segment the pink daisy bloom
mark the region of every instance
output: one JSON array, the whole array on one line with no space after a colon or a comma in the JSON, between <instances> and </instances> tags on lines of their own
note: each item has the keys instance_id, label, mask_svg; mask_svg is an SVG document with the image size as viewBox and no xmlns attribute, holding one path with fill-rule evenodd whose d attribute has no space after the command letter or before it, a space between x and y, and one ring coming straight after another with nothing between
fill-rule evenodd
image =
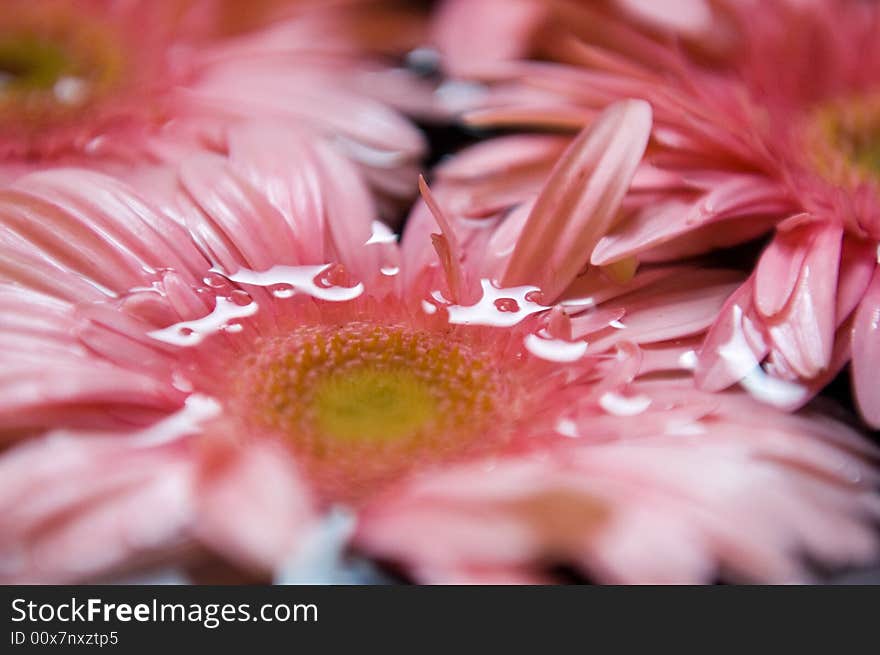
<instances>
[{"instance_id":1,"label":"pink daisy bloom","mask_svg":"<svg viewBox=\"0 0 880 655\"><path fill-rule=\"evenodd\" d=\"M703 389L720 390L739 381L763 399L788 409L800 408L851 360L856 399L863 417L871 426L880 427L880 393L869 377L879 358L876 315L880 309L880 276L877 272L880 206L880 169L878 165L880 54L874 36L880 21L880 7L850 0L796 3L779 0L757 6L743 2L693 4L675 16L695 29L653 24L612 3L601 10L586 5L529 3L534 15L520 27L519 46L508 55L550 58L553 62L497 60L472 74L490 83L484 92L470 95L472 110L464 117L477 125L572 129L590 124L601 107L615 98L640 97L652 103L655 121L651 141L622 211L590 246L590 264L634 270L642 263L673 260L747 242L775 228L775 234L747 281L728 301L701 351L696 376ZM463 214L507 213L539 192L567 137L518 134L478 146L440 171L455 185ZM455 3L454 20L440 21L438 42L453 43L454 25L481 4Z\"/></svg>"},{"instance_id":2,"label":"pink daisy bloom","mask_svg":"<svg viewBox=\"0 0 880 655\"><path fill-rule=\"evenodd\" d=\"M230 13L237 4L222 0L75 0L12 0L0 19L0 180L9 180L30 170L61 165L84 166L123 175L136 175L142 167L174 157L181 141L222 152L227 146L225 136L228 126L242 120L281 121L305 127L329 139L359 165L381 196L392 198L412 188L424 146L422 135L395 107L404 90L418 99L425 93L406 73L382 62L372 34L378 18L369 18L368 8L381 9L389 20L383 3L261 3L261 9L248 2L250 19L265 22L283 8L279 19L249 32L229 34ZM404 32L412 38L412 22Z\"/></svg>"},{"instance_id":3,"label":"pink daisy bloom","mask_svg":"<svg viewBox=\"0 0 880 655\"><path fill-rule=\"evenodd\" d=\"M587 257L579 247L547 233L566 234L572 180L592 188L596 220L614 214L651 130L650 109L641 101L612 106L568 153L544 202L561 210L535 212L547 225L530 227L494 265L513 281L489 278L427 187L422 192L439 225L429 256L409 227L400 247L386 226L372 221L367 193L351 164L328 146L284 130L252 125L233 128L229 155L200 153L179 163L175 202L159 209L122 182L77 168L33 173L0 193L2 377L0 432L9 444L0 458L0 576L11 583L90 580L158 561L195 561L209 553L260 576L293 569L306 557L327 509L343 505L355 514L349 546L380 560L399 564L418 581L549 581L553 565L570 565L599 581L805 580L807 559L838 566L870 561L878 554L875 452L857 433L818 413L788 415L760 406L743 393L708 394L694 390L688 370L698 339L741 278L738 273L687 266L646 268L623 283L604 283L566 259ZM546 257L533 252L533 237L550 247Z\"/></svg>"}]
</instances>

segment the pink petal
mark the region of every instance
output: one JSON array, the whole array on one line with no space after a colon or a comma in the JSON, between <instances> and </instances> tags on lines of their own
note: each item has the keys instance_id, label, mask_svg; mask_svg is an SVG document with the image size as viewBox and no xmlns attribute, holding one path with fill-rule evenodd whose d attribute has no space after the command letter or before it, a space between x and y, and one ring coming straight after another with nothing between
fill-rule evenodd
<instances>
[{"instance_id":1,"label":"pink petal","mask_svg":"<svg viewBox=\"0 0 880 655\"><path fill-rule=\"evenodd\" d=\"M816 234L817 228L816 224L804 224L785 230L778 230L772 242L762 254L756 268L754 301L757 309L765 317L772 317L781 312L794 292L804 260Z\"/></svg>"},{"instance_id":2,"label":"pink petal","mask_svg":"<svg viewBox=\"0 0 880 655\"><path fill-rule=\"evenodd\" d=\"M790 202L776 183L761 177L748 175L736 176L732 176L692 203L673 198L664 202L649 204L630 219L622 222L601 239L594 252L590 262L597 265L606 264L660 245L706 226L723 221L742 220L742 226L731 222L726 239L731 243L747 240L755 236L755 216L776 215L790 207ZM717 244L717 239L706 243L703 252ZM737 240L734 230L738 230L741 234Z\"/></svg>"},{"instance_id":3,"label":"pink petal","mask_svg":"<svg viewBox=\"0 0 880 655\"><path fill-rule=\"evenodd\" d=\"M201 241L213 262L223 267L226 272L233 273L242 268L260 271L266 270L277 264L296 264L297 244L278 212L267 200L250 185L235 175L226 161L218 156L202 155L186 160L181 167L181 183L202 213L201 220L194 218L187 225ZM259 229L252 229L254 225L259 225Z\"/></svg>"},{"instance_id":4,"label":"pink petal","mask_svg":"<svg viewBox=\"0 0 880 655\"><path fill-rule=\"evenodd\" d=\"M67 270L61 262L53 261L38 249L29 244L9 246L8 240L0 254L0 277L6 281L13 281L20 287L61 299L72 301L82 301L106 299L106 291L98 287L81 277L67 274Z\"/></svg>"},{"instance_id":5,"label":"pink petal","mask_svg":"<svg viewBox=\"0 0 880 655\"><path fill-rule=\"evenodd\" d=\"M6 438L17 438L22 430L56 426L118 426L155 420L158 414L178 408L185 395L171 386L167 366L156 347L111 332L108 342L98 341L109 350L118 349L116 363L103 359L86 346L90 323L75 314L69 305L25 289L0 287L0 338L6 346L0 356L0 432ZM117 314L119 322L131 321L123 314ZM145 338L142 329L135 329L134 334ZM136 354L138 365L130 367Z\"/></svg>"},{"instance_id":6,"label":"pink petal","mask_svg":"<svg viewBox=\"0 0 880 655\"><path fill-rule=\"evenodd\" d=\"M463 255L459 242L449 220L434 197L423 176L419 176L419 189L424 201L441 230L441 235L432 234L432 240L445 273L447 284L451 294L450 300L458 304L469 304L477 299L473 289L469 288L462 265Z\"/></svg>"},{"instance_id":7,"label":"pink petal","mask_svg":"<svg viewBox=\"0 0 880 655\"><path fill-rule=\"evenodd\" d=\"M464 180L508 174L511 169L526 166L545 165L558 159L572 140L567 136L534 134L520 134L500 137L481 142L464 150L438 165L436 172L443 180Z\"/></svg>"},{"instance_id":8,"label":"pink petal","mask_svg":"<svg viewBox=\"0 0 880 655\"><path fill-rule=\"evenodd\" d=\"M228 62L222 67L203 75L196 86L182 94L182 100L201 111L208 111L217 115L242 116L259 115L265 118L309 125L329 135L340 135L387 153L404 157L418 157L425 148L424 137L404 117L384 104L344 88L344 79L338 78L335 84L328 84L328 75L322 71L292 71L289 66L276 66L244 61L239 63Z\"/></svg>"},{"instance_id":9,"label":"pink petal","mask_svg":"<svg viewBox=\"0 0 880 655\"><path fill-rule=\"evenodd\" d=\"M541 288L547 299L555 299L586 264L595 245L613 224L623 198L646 147L651 127L651 108L646 102L630 100L616 104L607 110L590 129L581 133L559 161L532 211L506 269L502 282L506 286L533 284Z\"/></svg>"},{"instance_id":10,"label":"pink petal","mask_svg":"<svg viewBox=\"0 0 880 655\"><path fill-rule=\"evenodd\" d=\"M740 286L728 299L708 333L698 355L698 363L695 373L695 382L700 388L713 391L719 391L734 384L756 369L769 350L762 337L759 319L754 313L752 302L753 296L753 277Z\"/></svg>"},{"instance_id":11,"label":"pink petal","mask_svg":"<svg viewBox=\"0 0 880 655\"><path fill-rule=\"evenodd\" d=\"M225 556L261 571L272 571L294 554L297 545L311 525L314 517L312 504L288 454L277 445L253 442L242 448L229 445L216 447L205 462L199 494L200 503L197 533L202 541Z\"/></svg>"},{"instance_id":12,"label":"pink petal","mask_svg":"<svg viewBox=\"0 0 880 655\"><path fill-rule=\"evenodd\" d=\"M774 347L779 350L798 374L806 378L812 378L830 365L837 319L835 314L838 271L840 263L842 228L832 225L818 229L802 264L796 289L788 306L768 323L768 330Z\"/></svg>"},{"instance_id":13,"label":"pink petal","mask_svg":"<svg viewBox=\"0 0 880 655\"><path fill-rule=\"evenodd\" d=\"M81 582L109 572L131 567L170 552L186 541L185 533L190 514L191 471L180 447L138 448L119 434L116 439L79 433L75 435L55 434L48 438L31 442L7 453L0 466L3 492L0 496L0 579L13 583Z\"/></svg>"},{"instance_id":14,"label":"pink petal","mask_svg":"<svg viewBox=\"0 0 880 655\"><path fill-rule=\"evenodd\" d=\"M842 324L860 304L874 273L877 260L877 245L868 241L858 241L845 235L843 245L838 283L836 314L838 325Z\"/></svg>"},{"instance_id":15,"label":"pink petal","mask_svg":"<svg viewBox=\"0 0 880 655\"><path fill-rule=\"evenodd\" d=\"M284 218L289 227L281 230L290 234L299 249L298 258L301 263L323 264L333 261L342 263L361 280L369 282L377 273L378 269L396 256L396 248L392 245L365 247L372 234L372 223L377 213L373 200L352 164L324 144L281 125L268 124L259 126L247 125L229 131L230 164L258 189L262 190ZM272 229L266 218L251 227L252 231Z\"/></svg>"},{"instance_id":16,"label":"pink petal","mask_svg":"<svg viewBox=\"0 0 880 655\"><path fill-rule=\"evenodd\" d=\"M29 230L33 235L35 247L75 274L81 275L115 291L124 292L139 284L150 285L149 270L156 268L172 268L192 282L198 281L205 269L205 261L181 228L135 194L133 190L110 177L82 170L62 169L33 174L16 182L12 188L33 197L17 195L13 205L8 205L7 220L21 224L21 233L27 238Z\"/></svg>"},{"instance_id":17,"label":"pink petal","mask_svg":"<svg viewBox=\"0 0 880 655\"><path fill-rule=\"evenodd\" d=\"M767 217L750 217L746 219L732 219L709 223L642 252L638 256L640 261L645 263L662 262L673 262L695 256L703 255L714 250L739 245L764 235L774 227L778 220L774 215Z\"/></svg>"},{"instance_id":18,"label":"pink petal","mask_svg":"<svg viewBox=\"0 0 880 655\"><path fill-rule=\"evenodd\" d=\"M496 458L488 476L484 464L463 465L410 481L373 502L363 513L356 541L365 551L404 565L421 580L435 580L449 571L508 570L514 580L549 563L572 564L599 582L708 582L723 574L726 579L777 582L807 579L801 553L833 565L870 561L878 553L878 539L870 524L873 516L880 516L880 505L870 489L877 479L869 463L833 445L841 425L796 418L770 422L767 415L781 416L740 394L715 396L716 410L703 421L698 414L694 426L704 431L664 434L663 424L653 422L666 414L661 410L640 420L644 435L603 442L576 441L545 449L540 455ZM671 390L679 404L694 402L684 387ZM593 420L588 416L579 419L581 430L589 436ZM816 434L800 429L802 419ZM650 385L641 391L654 397Z\"/></svg>"},{"instance_id":19,"label":"pink petal","mask_svg":"<svg viewBox=\"0 0 880 655\"><path fill-rule=\"evenodd\" d=\"M627 312L623 307L603 307L598 309L588 310L578 314L571 319L572 338L578 339L585 336L608 329L612 323L620 321Z\"/></svg>"},{"instance_id":20,"label":"pink petal","mask_svg":"<svg viewBox=\"0 0 880 655\"><path fill-rule=\"evenodd\" d=\"M541 4L525 0L483 0L479 2L464 0L445 0L437 13L433 27L433 38L443 56L443 66L448 73L458 76L466 75L473 70L475 64L516 59L527 56L533 34L539 25L546 10Z\"/></svg>"},{"instance_id":21,"label":"pink petal","mask_svg":"<svg viewBox=\"0 0 880 655\"><path fill-rule=\"evenodd\" d=\"M700 36L707 34L715 24L711 6L706 0L673 0L664 2L662 7L652 0L616 0L617 4L636 18L664 31L677 32L685 35Z\"/></svg>"},{"instance_id":22,"label":"pink petal","mask_svg":"<svg viewBox=\"0 0 880 655\"><path fill-rule=\"evenodd\" d=\"M878 384L877 375L880 368L880 272L876 268L872 280L859 307L856 312L852 335L852 370L854 391L862 416L873 428L880 428L880 384Z\"/></svg>"},{"instance_id":23,"label":"pink petal","mask_svg":"<svg viewBox=\"0 0 880 655\"><path fill-rule=\"evenodd\" d=\"M662 280L655 284L621 297L616 302L627 310L621 321L622 326L593 341L590 347L600 351L621 340L631 341L635 343L650 343L689 336L703 331L712 324L726 300L737 287L742 276L737 272L725 270L702 270L694 269Z\"/></svg>"}]
</instances>

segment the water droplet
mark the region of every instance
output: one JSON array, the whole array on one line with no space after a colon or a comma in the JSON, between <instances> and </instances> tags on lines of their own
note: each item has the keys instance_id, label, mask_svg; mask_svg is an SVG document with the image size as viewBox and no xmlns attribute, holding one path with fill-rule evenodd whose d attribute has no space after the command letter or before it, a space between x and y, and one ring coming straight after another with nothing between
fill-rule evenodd
<instances>
[{"instance_id":1,"label":"water droplet","mask_svg":"<svg viewBox=\"0 0 880 655\"><path fill-rule=\"evenodd\" d=\"M524 286L505 288L498 288L488 279L481 280L482 296L475 304L466 306L452 304L447 306L450 322L456 324L481 325L500 327L512 327L531 315L546 311L551 308L531 301L526 298L529 293L538 290L535 286ZM435 292L432 296L439 302L446 302L440 294Z\"/></svg>"},{"instance_id":2,"label":"water droplet","mask_svg":"<svg viewBox=\"0 0 880 655\"><path fill-rule=\"evenodd\" d=\"M605 392L599 399L599 404L607 413L619 416L632 416L637 415L645 411L650 405L652 401L648 396L640 395L629 397L613 392Z\"/></svg>"},{"instance_id":3,"label":"water droplet","mask_svg":"<svg viewBox=\"0 0 880 655\"><path fill-rule=\"evenodd\" d=\"M363 141L349 138L342 134L335 134L334 141L337 146L352 158L361 163L378 168L390 168L399 165L406 160L406 155L398 150L387 150L370 146Z\"/></svg>"},{"instance_id":4,"label":"water droplet","mask_svg":"<svg viewBox=\"0 0 880 655\"><path fill-rule=\"evenodd\" d=\"M385 224L379 221L373 221L372 226L372 233L370 238L365 243L365 245L380 244L393 244L397 242L397 235Z\"/></svg>"},{"instance_id":5,"label":"water droplet","mask_svg":"<svg viewBox=\"0 0 880 655\"><path fill-rule=\"evenodd\" d=\"M678 362L682 369L693 370L697 368L698 360L697 353L693 350L689 350L680 355Z\"/></svg>"},{"instance_id":6,"label":"water droplet","mask_svg":"<svg viewBox=\"0 0 880 655\"><path fill-rule=\"evenodd\" d=\"M584 310L596 307L598 304L593 296L587 296L585 297L575 298L571 298L561 301L559 304L564 308L572 310Z\"/></svg>"},{"instance_id":7,"label":"water droplet","mask_svg":"<svg viewBox=\"0 0 880 655\"><path fill-rule=\"evenodd\" d=\"M555 428L556 432L561 435L570 438L578 438L581 436L576 422L570 419L562 418L557 421Z\"/></svg>"},{"instance_id":8,"label":"water droplet","mask_svg":"<svg viewBox=\"0 0 880 655\"><path fill-rule=\"evenodd\" d=\"M519 305L515 299L509 298L499 298L494 301L494 305L499 311L506 312L515 312L519 311Z\"/></svg>"},{"instance_id":9,"label":"water droplet","mask_svg":"<svg viewBox=\"0 0 880 655\"><path fill-rule=\"evenodd\" d=\"M191 381L185 377L178 371L174 371L172 374L172 386L176 389L185 393L191 393L194 388Z\"/></svg>"},{"instance_id":10,"label":"water droplet","mask_svg":"<svg viewBox=\"0 0 880 655\"><path fill-rule=\"evenodd\" d=\"M285 284L280 285L276 285L271 294L277 298L285 299L283 298L289 298L295 295L295 290L292 286Z\"/></svg>"},{"instance_id":11,"label":"water droplet","mask_svg":"<svg viewBox=\"0 0 880 655\"><path fill-rule=\"evenodd\" d=\"M524 342L526 349L535 356L549 361L562 362L573 362L578 360L586 353L588 346L587 341L568 341L560 339L553 339L543 338L535 334L530 334L525 337Z\"/></svg>"},{"instance_id":12,"label":"water droplet","mask_svg":"<svg viewBox=\"0 0 880 655\"><path fill-rule=\"evenodd\" d=\"M428 314L432 314L436 313L438 309L436 305L425 300L423 300L421 304L423 311Z\"/></svg>"},{"instance_id":13,"label":"water droplet","mask_svg":"<svg viewBox=\"0 0 880 655\"><path fill-rule=\"evenodd\" d=\"M229 280L241 284L265 287L274 287L278 285L286 285L286 287L321 300L339 302L352 300L360 296L364 290L363 284L359 283L352 287L340 286L343 270L339 265L327 264L323 265L297 266L278 265L261 272L243 269L227 276Z\"/></svg>"},{"instance_id":14,"label":"water droplet","mask_svg":"<svg viewBox=\"0 0 880 655\"><path fill-rule=\"evenodd\" d=\"M664 433L671 436L695 436L704 434L708 431L699 421L689 420L682 420L671 420L666 423Z\"/></svg>"},{"instance_id":15,"label":"water droplet","mask_svg":"<svg viewBox=\"0 0 880 655\"><path fill-rule=\"evenodd\" d=\"M335 264L331 264L326 267L318 271L313 277L313 283L318 286L325 289L335 286L341 283L341 271L339 266Z\"/></svg>"},{"instance_id":16,"label":"water droplet","mask_svg":"<svg viewBox=\"0 0 880 655\"><path fill-rule=\"evenodd\" d=\"M237 289L230 292L228 297L230 301L234 303L239 306L246 306L252 303L253 301L252 297L246 292L242 290Z\"/></svg>"},{"instance_id":17,"label":"water droplet","mask_svg":"<svg viewBox=\"0 0 880 655\"><path fill-rule=\"evenodd\" d=\"M786 409L794 407L801 403L809 393L807 388L799 384L768 375L759 365L753 369L740 380L740 384L755 398L771 405Z\"/></svg>"},{"instance_id":18,"label":"water droplet","mask_svg":"<svg viewBox=\"0 0 880 655\"><path fill-rule=\"evenodd\" d=\"M223 276L217 273L210 273L203 278L203 282L209 287L217 289L221 289L229 286L229 281Z\"/></svg>"},{"instance_id":19,"label":"water droplet","mask_svg":"<svg viewBox=\"0 0 880 655\"><path fill-rule=\"evenodd\" d=\"M89 91L89 85L87 81L81 78L70 76L65 76L58 79L53 88L54 95L60 103L68 105L77 105L82 103L88 95Z\"/></svg>"},{"instance_id":20,"label":"water droplet","mask_svg":"<svg viewBox=\"0 0 880 655\"><path fill-rule=\"evenodd\" d=\"M202 424L220 413L221 407L217 401L211 397L199 394L193 394L186 399L184 407L175 413L134 435L132 441L139 446L152 446L173 441L200 432Z\"/></svg>"},{"instance_id":21,"label":"water droplet","mask_svg":"<svg viewBox=\"0 0 880 655\"><path fill-rule=\"evenodd\" d=\"M400 266L383 266L380 270L383 275L389 276L396 276L400 271Z\"/></svg>"},{"instance_id":22,"label":"water droplet","mask_svg":"<svg viewBox=\"0 0 880 655\"><path fill-rule=\"evenodd\" d=\"M258 311L258 305L254 301L243 306L228 298L218 297L213 311L202 318L175 324L163 329L156 330L148 333L151 338L174 345L183 346L193 346L199 344L204 338L221 330L228 325L231 319L241 318L253 315Z\"/></svg>"}]
</instances>

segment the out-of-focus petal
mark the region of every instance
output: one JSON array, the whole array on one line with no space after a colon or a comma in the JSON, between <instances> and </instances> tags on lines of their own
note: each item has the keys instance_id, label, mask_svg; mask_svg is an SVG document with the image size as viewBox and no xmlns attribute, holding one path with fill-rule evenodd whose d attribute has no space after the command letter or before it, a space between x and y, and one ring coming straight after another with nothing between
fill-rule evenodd
<instances>
[{"instance_id":1,"label":"out-of-focus petal","mask_svg":"<svg viewBox=\"0 0 880 655\"><path fill-rule=\"evenodd\" d=\"M235 561L249 565L259 571L272 571L294 554L297 542L307 530L314 518L314 512L308 492L296 472L294 463L283 449L267 444L252 444L245 448L223 445L212 446L206 454L200 475L198 494L198 522L195 529L200 538L213 549Z\"/></svg>"},{"instance_id":2,"label":"out-of-focus petal","mask_svg":"<svg viewBox=\"0 0 880 655\"><path fill-rule=\"evenodd\" d=\"M192 509L191 496L192 474L182 450L176 445L139 449L126 439L118 440L97 435L58 434L17 447L6 454L0 464L2 479L0 531L0 578L9 583L79 582L172 555L188 544L187 527Z\"/></svg>"},{"instance_id":3,"label":"out-of-focus petal","mask_svg":"<svg viewBox=\"0 0 880 655\"><path fill-rule=\"evenodd\" d=\"M604 444L580 445L575 440L540 456L524 456L454 469L417 479L376 502L363 516L356 542L372 553L403 564L419 581L438 582L449 571L479 570L489 565L521 570L521 575L539 576L558 564L574 566L594 581L625 583L697 583L718 580L793 582L809 579L810 573L799 554L836 564L870 561L877 554L878 540L871 526L880 508L870 489L874 478L865 462L849 456L835 446L837 426L824 424L811 435L797 422L760 423L762 418L746 419L747 431L739 423L740 412L759 407L743 396L725 399L704 419L676 427L677 433L625 437ZM824 463L828 457L839 459L837 471Z\"/></svg>"}]
</instances>

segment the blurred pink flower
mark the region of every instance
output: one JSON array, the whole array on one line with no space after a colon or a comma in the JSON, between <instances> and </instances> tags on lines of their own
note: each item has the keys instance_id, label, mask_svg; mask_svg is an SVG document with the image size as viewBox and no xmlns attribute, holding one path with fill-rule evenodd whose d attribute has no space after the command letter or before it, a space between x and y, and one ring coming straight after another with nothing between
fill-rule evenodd
<instances>
[{"instance_id":1,"label":"blurred pink flower","mask_svg":"<svg viewBox=\"0 0 880 655\"><path fill-rule=\"evenodd\" d=\"M442 55L443 68L453 76L469 77L489 71L497 64L521 59L566 60L570 57L573 37L586 43L624 53L640 62L654 66L670 62L674 57L667 46L674 41L677 46L703 58L727 57L734 46L734 32L726 3L709 0L665 0L662 4L652 0L441 0L432 20L432 42Z\"/></svg>"},{"instance_id":2,"label":"blurred pink flower","mask_svg":"<svg viewBox=\"0 0 880 655\"><path fill-rule=\"evenodd\" d=\"M459 240L439 198L422 188L440 228L429 257L411 231L427 229L415 221L399 247L386 226L372 222L367 193L349 162L325 144L269 125L232 128L230 153L184 157L175 176L176 194L160 210L124 183L75 168L35 173L0 191L0 332L0 432L10 444L0 459L0 574L7 582L84 580L154 561L182 561L212 551L237 566L266 575L297 556L325 510L340 503L358 512L353 547L399 563L422 581L517 581L545 579L554 564L571 564L599 581L801 580L808 575L802 555L833 566L869 561L877 553L876 453L854 432L820 414L787 415L763 408L742 393L706 394L693 389L688 371L700 335L741 277L735 273L692 266L650 267L618 283L580 275L559 252L577 253L566 239L572 214L535 210L526 233L549 249L552 270L519 238L493 267L516 279L486 278L474 242ZM560 182L538 204L566 208L572 175L591 189L597 201L584 206L601 218L615 213L651 126L645 103L629 102L611 108L566 156Z\"/></svg>"},{"instance_id":3,"label":"blurred pink flower","mask_svg":"<svg viewBox=\"0 0 880 655\"><path fill-rule=\"evenodd\" d=\"M488 83L462 100L466 120L478 125L570 129L590 124L599 109L613 99L632 97L649 100L655 113L651 139L621 212L589 247L589 264L634 270L642 263L675 260L750 241L775 228L775 234L747 282L731 297L701 351L696 380L704 388L718 391L739 381L764 400L792 410L805 404L851 360L855 393L863 417L871 426L880 427L880 393L870 374L880 361L877 314L880 310L880 274L877 267L880 226L880 50L875 36L880 22L878 5L848 0L803 2L779 0L760 4L748 2L694 3L675 17L703 26L699 30L637 21L624 4L528 3L534 13L514 55L546 57L553 62L515 61L501 57L468 74ZM438 174L455 188L462 215L503 215L538 194L568 139L560 135L521 134L483 143L445 164ZM455 27L485 3L450 3L456 10L438 23L438 41L457 48Z\"/></svg>"},{"instance_id":4,"label":"blurred pink flower","mask_svg":"<svg viewBox=\"0 0 880 655\"><path fill-rule=\"evenodd\" d=\"M361 168L381 197L395 198L412 189L424 145L422 134L394 107L402 97L410 96L408 110L428 93L404 72L383 62L371 36L357 32L361 22L365 32L375 28L366 7L383 8L386 3L368 1L345 3L262 3L261 7L247 3L255 30L229 34L230 11L235 8L226 0L11 0L0 18L0 180L9 180L30 170L61 165L85 166L122 175L137 175L142 167L176 157L181 142L223 152L229 125L241 120L284 121L328 138ZM273 22L269 10L280 4L285 11Z\"/></svg>"}]
</instances>

